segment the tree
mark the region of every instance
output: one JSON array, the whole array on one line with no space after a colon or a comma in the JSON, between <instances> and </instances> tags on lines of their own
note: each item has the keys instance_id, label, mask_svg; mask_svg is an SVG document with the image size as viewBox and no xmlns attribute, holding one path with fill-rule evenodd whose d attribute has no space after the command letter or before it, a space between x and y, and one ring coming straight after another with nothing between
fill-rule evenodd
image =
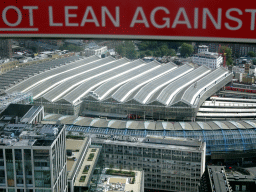
<instances>
[{"instance_id":1,"label":"tree","mask_svg":"<svg viewBox=\"0 0 256 192\"><path fill-rule=\"evenodd\" d=\"M116 52L123 57L125 57L126 53L125 47L124 46L120 44L117 48L116 46Z\"/></svg>"},{"instance_id":2,"label":"tree","mask_svg":"<svg viewBox=\"0 0 256 192\"><path fill-rule=\"evenodd\" d=\"M145 53L140 53L140 56L138 57L143 58L146 56Z\"/></svg>"},{"instance_id":3,"label":"tree","mask_svg":"<svg viewBox=\"0 0 256 192\"><path fill-rule=\"evenodd\" d=\"M256 65L256 59L253 59L252 61L253 65Z\"/></svg>"},{"instance_id":4,"label":"tree","mask_svg":"<svg viewBox=\"0 0 256 192\"><path fill-rule=\"evenodd\" d=\"M232 65L233 63L232 56L232 52L231 48L229 48L226 46L221 46L220 49L220 53L225 53L226 55L226 64L228 65Z\"/></svg>"},{"instance_id":5,"label":"tree","mask_svg":"<svg viewBox=\"0 0 256 192\"><path fill-rule=\"evenodd\" d=\"M162 56L167 56L167 55L169 51L168 46L165 44L160 47L161 55Z\"/></svg>"},{"instance_id":6,"label":"tree","mask_svg":"<svg viewBox=\"0 0 256 192\"><path fill-rule=\"evenodd\" d=\"M194 51L193 46L189 44L185 43L184 42L181 46L180 51L181 56L183 57L187 57L191 55Z\"/></svg>"},{"instance_id":7,"label":"tree","mask_svg":"<svg viewBox=\"0 0 256 192\"><path fill-rule=\"evenodd\" d=\"M70 44L68 45L66 44L62 46L61 45L60 50L67 50L71 52L79 52L84 50L83 47L78 46Z\"/></svg>"},{"instance_id":8,"label":"tree","mask_svg":"<svg viewBox=\"0 0 256 192\"><path fill-rule=\"evenodd\" d=\"M33 46L32 48L31 48L34 53L38 52L38 49L37 48Z\"/></svg>"},{"instance_id":9,"label":"tree","mask_svg":"<svg viewBox=\"0 0 256 192\"><path fill-rule=\"evenodd\" d=\"M110 166L110 170L112 170L114 166L113 164L110 164L109 168Z\"/></svg>"},{"instance_id":10,"label":"tree","mask_svg":"<svg viewBox=\"0 0 256 192\"><path fill-rule=\"evenodd\" d=\"M152 56L153 55L152 51L148 50L147 51L146 50L144 54L147 56Z\"/></svg>"},{"instance_id":11,"label":"tree","mask_svg":"<svg viewBox=\"0 0 256 192\"><path fill-rule=\"evenodd\" d=\"M136 52L135 47L132 41L125 41L125 43L120 45L117 47L116 48L116 52L123 57L127 57L129 59L136 59L138 55L137 50Z\"/></svg>"},{"instance_id":12,"label":"tree","mask_svg":"<svg viewBox=\"0 0 256 192\"><path fill-rule=\"evenodd\" d=\"M176 51L173 49L171 49L169 50L167 55L170 56L176 56Z\"/></svg>"},{"instance_id":13,"label":"tree","mask_svg":"<svg viewBox=\"0 0 256 192\"><path fill-rule=\"evenodd\" d=\"M247 54L248 57L255 57L256 56L255 52L251 51L250 50Z\"/></svg>"}]
</instances>

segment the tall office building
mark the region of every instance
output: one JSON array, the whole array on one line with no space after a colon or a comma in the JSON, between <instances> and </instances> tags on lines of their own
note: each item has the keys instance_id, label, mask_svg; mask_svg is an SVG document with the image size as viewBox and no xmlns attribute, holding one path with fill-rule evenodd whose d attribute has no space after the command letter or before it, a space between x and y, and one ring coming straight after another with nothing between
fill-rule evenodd
<instances>
[{"instance_id":1,"label":"tall office building","mask_svg":"<svg viewBox=\"0 0 256 192\"><path fill-rule=\"evenodd\" d=\"M12 43L11 39L1 39L0 42L0 57L1 59L6 58L11 58L12 56Z\"/></svg>"},{"instance_id":2,"label":"tall office building","mask_svg":"<svg viewBox=\"0 0 256 192\"><path fill-rule=\"evenodd\" d=\"M60 126L56 125L40 125L12 124L12 126L5 126L0 134L1 134L0 143L0 192L63 192L67 191L67 182L66 159L65 136L65 129L63 125Z\"/></svg>"},{"instance_id":3,"label":"tall office building","mask_svg":"<svg viewBox=\"0 0 256 192\"><path fill-rule=\"evenodd\" d=\"M198 140L177 138L154 136L148 136L145 138L137 138L122 136L109 138L107 135L97 135L96 137L92 137L92 144L102 145L102 150L105 167L106 166L112 167L112 165L116 168L122 169L144 170L144 187L147 189L173 191L193 192L197 191L200 178L204 172L205 168L205 160L206 144Z\"/></svg>"}]
</instances>

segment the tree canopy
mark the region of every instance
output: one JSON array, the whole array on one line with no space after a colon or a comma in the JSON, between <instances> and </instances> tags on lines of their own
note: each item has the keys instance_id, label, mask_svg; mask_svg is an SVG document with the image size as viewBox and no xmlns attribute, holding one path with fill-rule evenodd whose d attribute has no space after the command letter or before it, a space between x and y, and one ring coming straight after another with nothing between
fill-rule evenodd
<instances>
[{"instance_id":1,"label":"tree canopy","mask_svg":"<svg viewBox=\"0 0 256 192\"><path fill-rule=\"evenodd\" d=\"M179 42L175 42L169 41L171 42L157 41L142 41L138 46L139 49L141 53L140 52L140 57L145 56L153 56L157 57L168 56L174 56L176 55L176 51L174 50L177 50L178 46L180 46L180 44Z\"/></svg>"},{"instance_id":2,"label":"tree canopy","mask_svg":"<svg viewBox=\"0 0 256 192\"><path fill-rule=\"evenodd\" d=\"M225 53L226 55L226 64L228 65L232 65L233 63L232 56L232 52L231 48L229 48L226 46L221 46L220 49L220 53Z\"/></svg>"},{"instance_id":3,"label":"tree canopy","mask_svg":"<svg viewBox=\"0 0 256 192\"><path fill-rule=\"evenodd\" d=\"M189 57L194 51L193 46L190 44L184 43L181 45L180 52L181 56L184 57Z\"/></svg>"},{"instance_id":4,"label":"tree canopy","mask_svg":"<svg viewBox=\"0 0 256 192\"><path fill-rule=\"evenodd\" d=\"M123 57L127 57L129 59L136 59L138 56L138 54L132 41L126 41L122 44L121 44L117 47L116 47L115 51L120 55Z\"/></svg>"},{"instance_id":5,"label":"tree canopy","mask_svg":"<svg viewBox=\"0 0 256 192\"><path fill-rule=\"evenodd\" d=\"M71 52L79 52L84 50L84 48L82 47L71 44L67 45L68 44L64 44L64 45L60 47L60 50L69 50Z\"/></svg>"},{"instance_id":6,"label":"tree canopy","mask_svg":"<svg viewBox=\"0 0 256 192\"><path fill-rule=\"evenodd\" d=\"M251 51L250 50L247 54L248 57L255 57L256 56L255 52Z\"/></svg>"}]
</instances>

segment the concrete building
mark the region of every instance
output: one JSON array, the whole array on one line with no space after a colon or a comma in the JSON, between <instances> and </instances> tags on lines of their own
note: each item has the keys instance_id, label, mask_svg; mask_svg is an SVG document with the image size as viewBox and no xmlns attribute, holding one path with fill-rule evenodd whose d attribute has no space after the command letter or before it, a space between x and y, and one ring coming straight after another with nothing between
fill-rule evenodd
<instances>
[{"instance_id":1,"label":"concrete building","mask_svg":"<svg viewBox=\"0 0 256 192\"><path fill-rule=\"evenodd\" d=\"M37 126L22 124L11 124L14 126L5 126L1 132L0 151L0 191L16 192L20 192L24 191L29 192L48 192L52 191L57 192L67 192L66 156L65 131L65 126L53 125L37 125Z\"/></svg>"},{"instance_id":2,"label":"concrete building","mask_svg":"<svg viewBox=\"0 0 256 192\"><path fill-rule=\"evenodd\" d=\"M223 166L208 166L205 172L202 177L202 178L200 182L199 192L231 192L233 191L229 183L225 169Z\"/></svg>"},{"instance_id":3,"label":"concrete building","mask_svg":"<svg viewBox=\"0 0 256 192\"><path fill-rule=\"evenodd\" d=\"M138 138L122 136L116 136L112 138L102 135L96 135L96 137L92 137L92 144L102 145L102 151L104 163L105 166L114 166L114 168L124 167L123 169L144 170L144 185L146 189L192 192L197 190L200 178L204 172L205 166L206 143L192 139L187 139L155 136L148 136L145 138Z\"/></svg>"},{"instance_id":4,"label":"concrete building","mask_svg":"<svg viewBox=\"0 0 256 192\"><path fill-rule=\"evenodd\" d=\"M256 69L255 65L251 65L249 68L249 75L253 75L256 76Z\"/></svg>"},{"instance_id":5,"label":"concrete building","mask_svg":"<svg viewBox=\"0 0 256 192\"><path fill-rule=\"evenodd\" d=\"M69 192L73 192L74 191L74 187L76 180L77 177L82 168L81 165L82 167L83 162L90 145L91 145L91 141L90 137L84 137L86 138L74 139L68 139L66 140L67 160L67 172L68 186L68 190Z\"/></svg>"},{"instance_id":6,"label":"concrete building","mask_svg":"<svg viewBox=\"0 0 256 192\"><path fill-rule=\"evenodd\" d=\"M91 48L87 48L83 51L85 51L85 56L89 56L88 57L93 55L97 55L100 56L105 53L107 52L107 46L102 46L104 47Z\"/></svg>"},{"instance_id":7,"label":"concrete building","mask_svg":"<svg viewBox=\"0 0 256 192\"><path fill-rule=\"evenodd\" d=\"M203 65L208 67L212 69L216 69L216 68L220 67L223 62L223 57L217 53L207 52L203 52L193 55L192 60L192 62L200 66Z\"/></svg>"},{"instance_id":8,"label":"concrete building","mask_svg":"<svg viewBox=\"0 0 256 192\"><path fill-rule=\"evenodd\" d=\"M204 45L199 45L198 48L198 53L202 53L209 52L209 50L208 46Z\"/></svg>"},{"instance_id":9,"label":"concrete building","mask_svg":"<svg viewBox=\"0 0 256 192\"><path fill-rule=\"evenodd\" d=\"M12 40L10 39L3 39L1 40L0 41L0 58L11 58L12 56Z\"/></svg>"},{"instance_id":10,"label":"concrete building","mask_svg":"<svg viewBox=\"0 0 256 192\"><path fill-rule=\"evenodd\" d=\"M100 179L96 188L95 189L91 188L90 191L105 191L118 192L123 191L144 192L144 173L143 171L127 170L114 169L110 168L104 168L102 172Z\"/></svg>"}]
</instances>

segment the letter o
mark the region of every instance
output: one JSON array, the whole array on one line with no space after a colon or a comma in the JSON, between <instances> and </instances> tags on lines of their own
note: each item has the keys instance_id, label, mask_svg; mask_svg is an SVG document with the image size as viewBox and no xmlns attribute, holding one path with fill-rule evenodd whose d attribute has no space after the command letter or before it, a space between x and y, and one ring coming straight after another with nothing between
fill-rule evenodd
<instances>
[{"instance_id":1,"label":"letter o","mask_svg":"<svg viewBox=\"0 0 256 192\"><path fill-rule=\"evenodd\" d=\"M18 26L21 22L22 20L22 14L21 12L17 7L13 6L9 6L5 8L2 13L2 17L5 24L12 27ZM7 20L6 15L7 11L9 10L12 9L16 11L18 15L18 18L16 22L15 23L11 23Z\"/></svg>"}]
</instances>

